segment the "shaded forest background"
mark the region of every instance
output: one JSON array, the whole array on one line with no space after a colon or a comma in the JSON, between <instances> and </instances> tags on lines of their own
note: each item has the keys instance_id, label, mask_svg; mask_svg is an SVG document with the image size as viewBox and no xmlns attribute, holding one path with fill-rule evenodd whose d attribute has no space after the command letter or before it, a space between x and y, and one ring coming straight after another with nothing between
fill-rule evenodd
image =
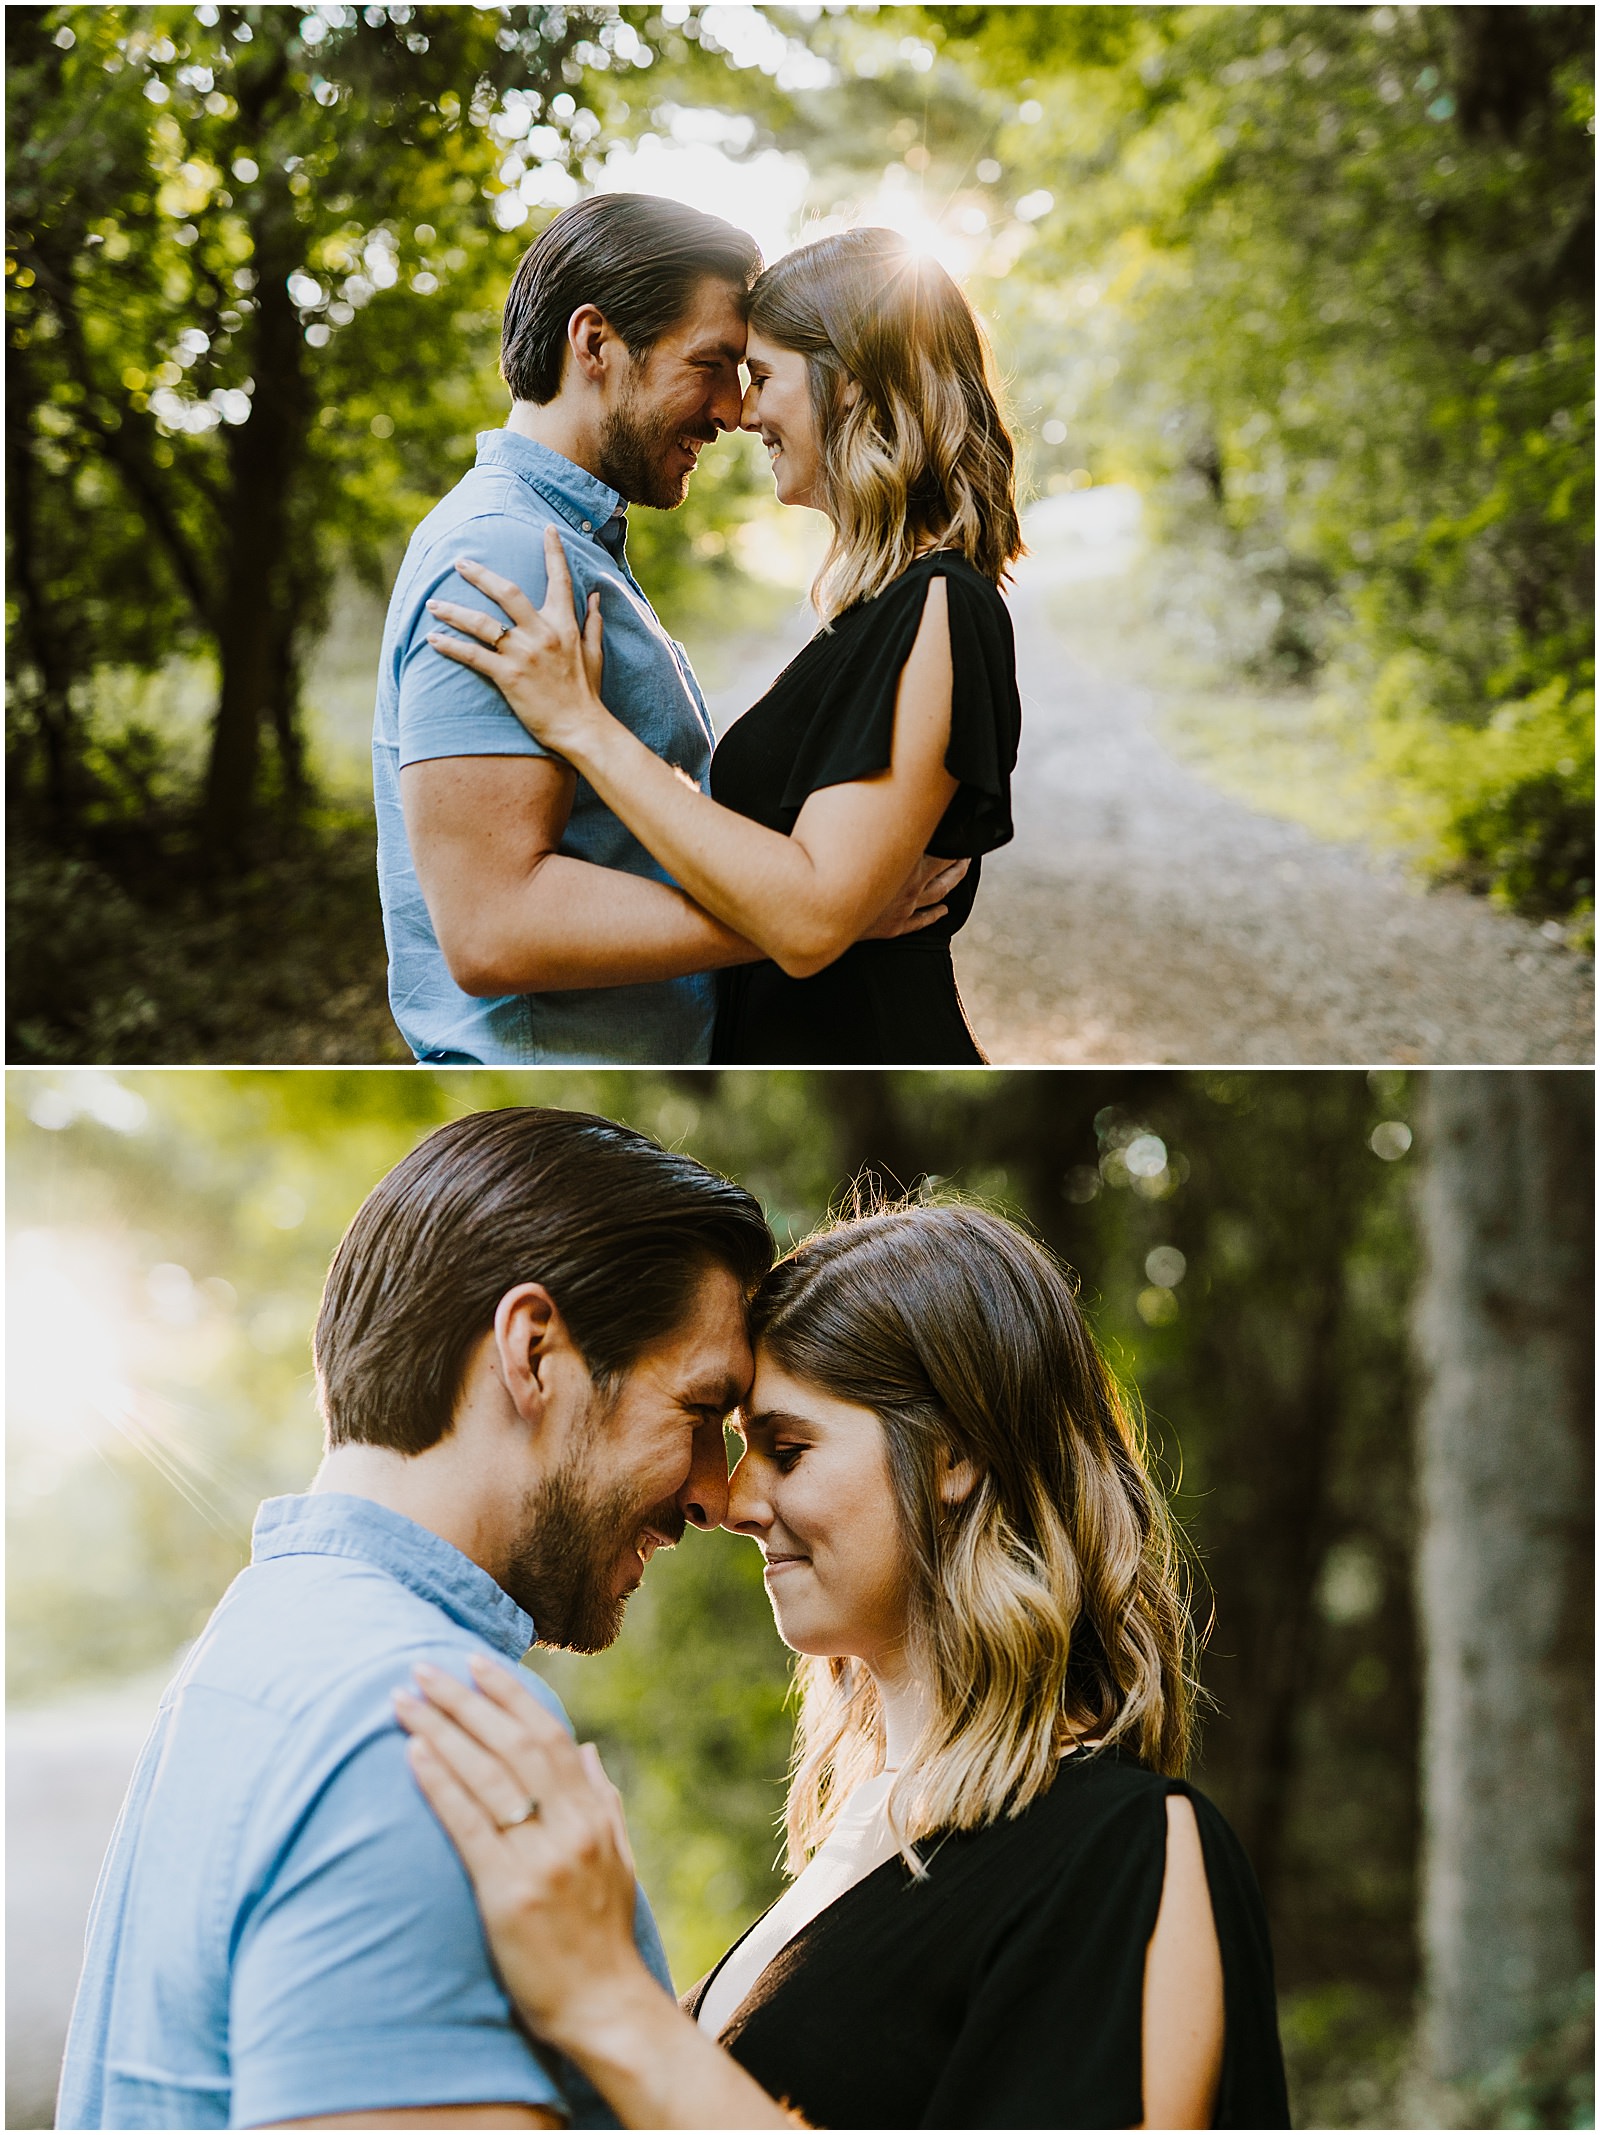
<instances>
[{"instance_id":1,"label":"shaded forest background","mask_svg":"<svg viewBox=\"0 0 1600 2135\"><path fill-rule=\"evenodd\" d=\"M308 1336L332 1246L367 1188L430 1126L467 1108L531 1099L623 1117L741 1179L760 1195L783 1243L805 1233L863 1172L897 1186L932 1177L1021 1215L1076 1269L1098 1335L1143 1404L1153 1449L1191 1540L1211 1716L1197 1774L1245 1837L1271 1909L1298 2125L1592 2125L1589 1809L1554 1860L1555 1888L1506 1940L1524 1977L1515 2009L1493 1983L1451 2090L1419 2093L1413 2029L1422 1979L1423 1647L1416 1611L1420 1383L1410 1328L1421 1247L1414 1173L1433 1164L1447 1229L1463 1190L1435 1161L1446 1140L1490 1204L1462 1259L1498 1271L1489 1314L1511 1357L1469 1352L1483 1394L1482 1440L1505 1475L1485 1501L1498 1535L1514 1538L1523 1483L1535 1483L1525 1556L1499 1566L1517 1590L1568 1581L1560 1696L1583 1706L1593 1538L1588 1487L1551 1464L1522 1424L1518 1357L1589 1354L1589 1078L1324 1073L553 1073L51 1074L8 1077L13 1328L8 1453L8 1696L25 1704L167 1664L244 1561L257 1499L306 1486L319 1454ZM654 1564L614 1651L596 1659L538 1656L625 1791L638 1854L681 1983L695 1978L776 1892L777 1823L788 1746L787 1673L750 1547L732 1536L694 1534ZM1470 1683L1454 1707L1502 1770L1542 1709L1525 1648L1512 1644L1513 1710L1484 1712ZM1469 1355L1447 1279L1430 1306L1437 1344ZM1510 1842L1493 1789L1479 1801L1492 1853ZM1470 1477L1444 1413L1432 1428L1448 1471ZM1480 1985L1500 1957L1477 1936L1465 1956ZM1558 1740L1592 1741L1592 1723L1557 1719ZM1569 1430L1566 1396L1549 1397L1547 1428ZM1463 1592L1455 1603L1470 1643L1479 1605ZM1587 1444L1587 1396L1572 1388L1578 1440ZM1499 1698L1489 1645L1472 1665ZM1515 1818L1531 1832L1538 1802L1524 1791Z\"/></svg>"},{"instance_id":2,"label":"shaded forest background","mask_svg":"<svg viewBox=\"0 0 1600 2135\"><path fill-rule=\"evenodd\" d=\"M1278 785L1344 783L1427 870L1465 882L1581 942L1592 915L1593 14L1583 7L688 7L199 7L8 8L7 776L11 808L9 1057L21 1060L398 1058L373 980L381 955L359 750L370 670L340 668L341 641L371 645L374 614L409 528L471 461L473 433L504 414L495 372L499 302L518 256L546 219L645 135L716 140L735 159L778 148L805 158L810 211L825 218L914 197L991 325L1034 494L1129 480L1145 495L1148 562L1106 622L1124 638L1171 638L1208 703L1209 745L1238 754L1253 692L1287 704L1272 751ZM681 513L637 516L635 562L670 623L698 649L767 625L796 590L775 568L766 474L740 445L712 452Z\"/></svg>"}]
</instances>

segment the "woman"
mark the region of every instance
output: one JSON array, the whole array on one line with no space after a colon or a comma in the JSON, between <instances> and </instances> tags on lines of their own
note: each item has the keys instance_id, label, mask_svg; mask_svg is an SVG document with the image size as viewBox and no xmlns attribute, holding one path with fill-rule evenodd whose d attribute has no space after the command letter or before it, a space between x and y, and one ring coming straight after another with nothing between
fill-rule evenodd
<instances>
[{"instance_id":1,"label":"woman","mask_svg":"<svg viewBox=\"0 0 1600 2135\"><path fill-rule=\"evenodd\" d=\"M792 1884L678 2012L651 1983L631 1945L633 1882L618 1802L594 1762L499 1668L482 1671L477 1691L430 1676L430 1702L402 1700L417 1776L471 1871L502 1975L532 2028L575 2060L629 2126L781 2126L787 2105L813 2126L1286 2126L1265 1915L1245 1856L1215 1809L1181 1780L1190 1730L1190 1628L1178 1589L1171 1532L1127 1412L1058 1267L999 1216L963 1206L907 1208L843 1224L796 1250L765 1281L752 1308L756 1371L726 1524L760 1543L779 1633L797 1653L803 1700L787 1816Z\"/></svg>"},{"instance_id":2,"label":"woman","mask_svg":"<svg viewBox=\"0 0 1600 2135\"><path fill-rule=\"evenodd\" d=\"M428 605L461 635L429 634L437 650L493 679L530 733L568 761L688 893L769 958L722 975L714 1058L726 1062L964 1063L981 1061L956 991L949 943L973 908L980 855L1010 839L1009 783L1021 729L1011 625L998 589L1022 546L1012 490L1012 447L990 386L978 325L954 282L890 231L865 228L826 239L780 259L751 291L744 426L767 443L780 502L824 511L834 539L813 593L824 626L714 752L710 797L697 793L607 712L599 696L602 629L595 595L580 636L558 535L546 533L547 599L538 611L512 583L465 560L460 573L497 603L513 626L444 600ZM933 926L888 940L859 941L923 851L974 860Z\"/></svg>"}]
</instances>

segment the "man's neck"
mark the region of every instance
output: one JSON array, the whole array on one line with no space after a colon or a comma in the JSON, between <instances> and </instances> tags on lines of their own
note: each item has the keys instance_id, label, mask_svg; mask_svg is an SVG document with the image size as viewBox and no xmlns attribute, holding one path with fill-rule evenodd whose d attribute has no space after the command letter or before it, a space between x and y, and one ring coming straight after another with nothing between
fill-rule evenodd
<instances>
[{"instance_id":1,"label":"man's neck","mask_svg":"<svg viewBox=\"0 0 1600 2135\"><path fill-rule=\"evenodd\" d=\"M602 481L599 424L592 411L561 394L545 405L518 399L513 404L504 427L563 456L591 476Z\"/></svg>"},{"instance_id":2,"label":"man's neck","mask_svg":"<svg viewBox=\"0 0 1600 2135\"><path fill-rule=\"evenodd\" d=\"M311 1485L311 1493L335 1492L364 1498L397 1513L436 1534L496 1578L499 1555L494 1536L482 1513L481 1490L451 1464L423 1454L411 1456L386 1448L363 1444L347 1444L329 1449Z\"/></svg>"}]
</instances>

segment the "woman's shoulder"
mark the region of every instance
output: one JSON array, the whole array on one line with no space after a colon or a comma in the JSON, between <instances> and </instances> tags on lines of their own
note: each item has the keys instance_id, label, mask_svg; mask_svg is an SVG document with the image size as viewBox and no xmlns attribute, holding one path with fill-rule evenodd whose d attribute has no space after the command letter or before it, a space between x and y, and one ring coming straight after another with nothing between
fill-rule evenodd
<instances>
[{"instance_id":1,"label":"woman's shoulder","mask_svg":"<svg viewBox=\"0 0 1600 2135\"><path fill-rule=\"evenodd\" d=\"M1219 1810L1191 1783L1156 1771L1129 1752L1114 1746L1064 1758L1052 1783L1023 1808L988 1826L1003 1846L1025 1852L1042 1847L1074 1854L1108 1841L1119 1848L1147 1844L1164 1852L1167 1797L1175 1795L1189 1799L1205 1834L1226 1834L1223 1843L1237 1844Z\"/></svg>"},{"instance_id":2,"label":"woman's shoulder","mask_svg":"<svg viewBox=\"0 0 1600 2135\"><path fill-rule=\"evenodd\" d=\"M996 584L958 552L951 550L932 550L913 559L903 572L847 612L853 615L883 614L889 607L902 604L922 606L930 582L937 577L946 581L951 601L962 609L992 610L1002 616L1007 614L1004 600Z\"/></svg>"}]
</instances>

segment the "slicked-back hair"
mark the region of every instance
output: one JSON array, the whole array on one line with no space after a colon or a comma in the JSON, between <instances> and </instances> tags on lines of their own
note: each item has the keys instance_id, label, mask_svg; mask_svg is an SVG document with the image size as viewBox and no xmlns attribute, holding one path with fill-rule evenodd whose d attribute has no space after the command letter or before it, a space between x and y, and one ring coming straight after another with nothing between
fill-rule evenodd
<instances>
[{"instance_id":1,"label":"slicked-back hair","mask_svg":"<svg viewBox=\"0 0 1600 2135\"><path fill-rule=\"evenodd\" d=\"M468 1358L507 1291L524 1282L541 1283L554 1299L590 1372L604 1390L685 1318L705 1273L720 1266L733 1274L747 1297L770 1265L774 1245L759 1203L746 1190L626 1126L592 1115L533 1106L471 1113L434 1131L378 1183L362 1205L336 1251L324 1290L314 1340L318 1396L330 1446L363 1442L415 1455L437 1443L450 1429Z\"/></svg>"},{"instance_id":2,"label":"slicked-back hair","mask_svg":"<svg viewBox=\"0 0 1600 2135\"><path fill-rule=\"evenodd\" d=\"M558 214L518 264L503 315L502 375L514 398L545 405L559 392L567 349L567 322L583 304L595 305L637 361L689 311L697 285L709 277L723 280L744 296L761 270L761 253L752 237L721 219L671 200L629 193L596 194Z\"/></svg>"}]
</instances>

